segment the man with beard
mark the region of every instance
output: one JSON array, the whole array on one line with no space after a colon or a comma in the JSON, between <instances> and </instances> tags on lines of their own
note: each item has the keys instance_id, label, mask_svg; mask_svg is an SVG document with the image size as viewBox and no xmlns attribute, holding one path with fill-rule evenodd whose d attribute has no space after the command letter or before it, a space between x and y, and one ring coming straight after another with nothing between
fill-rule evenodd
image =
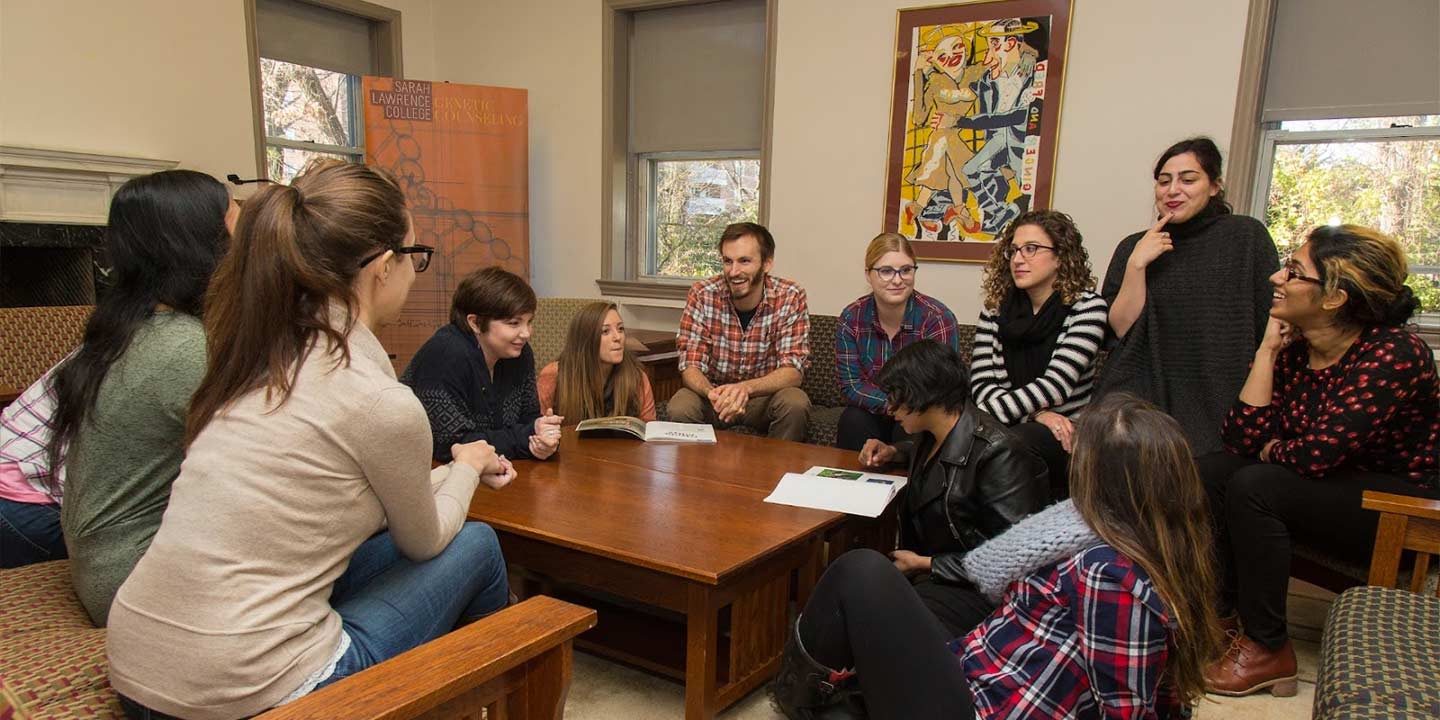
<instances>
[{"instance_id":1,"label":"man with beard","mask_svg":"<svg viewBox=\"0 0 1440 720\"><path fill-rule=\"evenodd\" d=\"M690 291L677 336L678 361L684 387L677 391L667 406L671 421L710 424L723 428L740 425L766 431L773 438L803 441L811 403L800 386L808 359L809 320L805 291L794 282L770 276L775 246L771 233L762 225L745 222L727 225L718 242L723 268L719 275L696 283Z\"/></svg>"}]
</instances>

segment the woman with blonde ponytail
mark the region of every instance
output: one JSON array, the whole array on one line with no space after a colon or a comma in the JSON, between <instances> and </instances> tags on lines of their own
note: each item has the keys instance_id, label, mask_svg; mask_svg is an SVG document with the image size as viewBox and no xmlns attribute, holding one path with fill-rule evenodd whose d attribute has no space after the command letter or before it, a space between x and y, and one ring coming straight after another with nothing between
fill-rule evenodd
<instances>
[{"instance_id":1,"label":"woman with blonde ponytail","mask_svg":"<svg viewBox=\"0 0 1440 720\"><path fill-rule=\"evenodd\" d=\"M1077 418L1070 480L1072 499L1029 517L965 556L963 568L980 593L999 602L999 607L966 637L949 638L889 561L869 549L849 552L831 565L811 596L788 643L775 687L776 701L791 720L815 717L834 704L863 705L868 717L913 720L972 717L1039 720L1059 717L1093 719L1122 717L1163 720L1184 718L1203 695L1203 668L1221 653L1221 640L1212 604L1214 574L1207 497L1179 423L1151 405L1123 392L1089 405Z\"/></svg>"},{"instance_id":2,"label":"woman with blonde ponytail","mask_svg":"<svg viewBox=\"0 0 1440 720\"><path fill-rule=\"evenodd\" d=\"M389 176L363 165L327 161L310 166L289 186L269 186L244 203L231 252L222 260L207 297L208 366L186 420L187 453L159 532L112 604L107 643L111 682L131 717L239 718L254 715L405 651L505 605L509 596L504 563L492 529L464 519L478 483L497 489L514 477L514 469L483 442L454 445L455 462L430 470L431 438L425 411L410 390L399 383L375 331L398 317L416 273L426 269L432 248L417 245L403 193Z\"/></svg>"}]
</instances>

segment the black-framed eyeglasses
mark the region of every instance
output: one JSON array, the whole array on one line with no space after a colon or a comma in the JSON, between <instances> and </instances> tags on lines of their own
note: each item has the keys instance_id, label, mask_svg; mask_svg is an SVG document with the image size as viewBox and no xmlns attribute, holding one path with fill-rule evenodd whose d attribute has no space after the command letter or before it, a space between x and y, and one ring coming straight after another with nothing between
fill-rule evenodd
<instances>
[{"instance_id":1,"label":"black-framed eyeglasses","mask_svg":"<svg viewBox=\"0 0 1440 720\"><path fill-rule=\"evenodd\" d=\"M906 265L899 268L888 266L871 267L869 269L877 274L883 282L892 282L898 276L904 280L909 280L913 278L918 268L916 265Z\"/></svg>"},{"instance_id":2,"label":"black-framed eyeglasses","mask_svg":"<svg viewBox=\"0 0 1440 720\"><path fill-rule=\"evenodd\" d=\"M360 261L359 267L364 267L390 250L402 255L410 255L414 268L417 273L426 271L432 258L435 248L430 246L417 244L398 248L385 248L366 257Z\"/></svg>"},{"instance_id":3,"label":"black-framed eyeglasses","mask_svg":"<svg viewBox=\"0 0 1440 720\"><path fill-rule=\"evenodd\" d=\"M1286 256L1283 262L1283 267L1286 273L1286 282L1295 280L1299 280L1319 285L1323 285L1323 281L1318 278L1305 275L1303 266L1291 256Z\"/></svg>"},{"instance_id":4,"label":"black-framed eyeglasses","mask_svg":"<svg viewBox=\"0 0 1440 720\"><path fill-rule=\"evenodd\" d=\"M1051 246L1042 245L1037 243L1028 243L1018 246L1012 245L1006 247L1003 252L1003 257L1008 260L1014 257L1017 253L1022 257L1026 259L1031 259L1039 252L1043 250L1054 252L1055 248Z\"/></svg>"}]
</instances>

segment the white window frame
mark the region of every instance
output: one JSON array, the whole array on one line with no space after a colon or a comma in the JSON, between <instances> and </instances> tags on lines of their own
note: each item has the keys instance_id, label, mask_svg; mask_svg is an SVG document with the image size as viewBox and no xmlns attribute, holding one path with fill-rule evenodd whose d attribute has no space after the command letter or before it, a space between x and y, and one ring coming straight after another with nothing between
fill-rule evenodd
<instances>
[{"instance_id":1,"label":"white window frame","mask_svg":"<svg viewBox=\"0 0 1440 720\"><path fill-rule=\"evenodd\" d=\"M350 99L349 107L345 109L355 145L351 146L344 146L265 135L264 143L264 156L267 160L265 167L268 168L268 151L269 147L289 148L322 153L343 155L349 158L350 162L361 163L365 162L366 154L365 147L362 80L360 76L346 74L347 93ZM264 120L264 108L262 104L261 110L261 128L265 127ZM279 62L285 62L269 58L261 58Z\"/></svg>"},{"instance_id":2,"label":"white window frame","mask_svg":"<svg viewBox=\"0 0 1440 720\"><path fill-rule=\"evenodd\" d=\"M657 163L724 160L753 160L760 163L760 176L764 177L765 169L761 150L746 150L692 152L682 151L635 154L636 178L633 195L637 200L638 215L641 219L639 242L636 243L635 265L638 277L645 282L681 285L687 288L698 278L658 274L655 267L655 255L657 236L655 169ZM758 213L754 222L761 222Z\"/></svg>"},{"instance_id":3,"label":"white window frame","mask_svg":"<svg viewBox=\"0 0 1440 720\"><path fill-rule=\"evenodd\" d=\"M1303 145L1333 143L1379 142L1422 140L1440 140L1440 127L1428 126L1403 126L1373 129L1322 130L1302 131L1281 129L1279 121L1262 124L1258 161L1250 206L1250 214L1263 223L1271 185L1276 147L1282 145ZM1427 334L1440 332L1440 312L1421 312L1413 319ZM1440 266L1410 265L1410 273L1440 273Z\"/></svg>"}]
</instances>

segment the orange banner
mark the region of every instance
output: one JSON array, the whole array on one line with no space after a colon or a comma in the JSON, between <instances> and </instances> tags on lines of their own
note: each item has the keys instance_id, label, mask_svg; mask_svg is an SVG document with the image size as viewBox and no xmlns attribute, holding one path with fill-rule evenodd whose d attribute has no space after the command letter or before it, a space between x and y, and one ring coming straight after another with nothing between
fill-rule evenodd
<instances>
[{"instance_id":1,"label":"orange banner","mask_svg":"<svg viewBox=\"0 0 1440 720\"><path fill-rule=\"evenodd\" d=\"M383 345L395 356L397 371L402 370L415 352L447 320L451 297L461 278L475 269L497 265L528 278L528 103L527 90L369 77L363 77L365 131L367 163L389 170L402 182L414 219L418 243L438 248L427 271L418 275L402 317L379 334Z\"/></svg>"}]
</instances>

